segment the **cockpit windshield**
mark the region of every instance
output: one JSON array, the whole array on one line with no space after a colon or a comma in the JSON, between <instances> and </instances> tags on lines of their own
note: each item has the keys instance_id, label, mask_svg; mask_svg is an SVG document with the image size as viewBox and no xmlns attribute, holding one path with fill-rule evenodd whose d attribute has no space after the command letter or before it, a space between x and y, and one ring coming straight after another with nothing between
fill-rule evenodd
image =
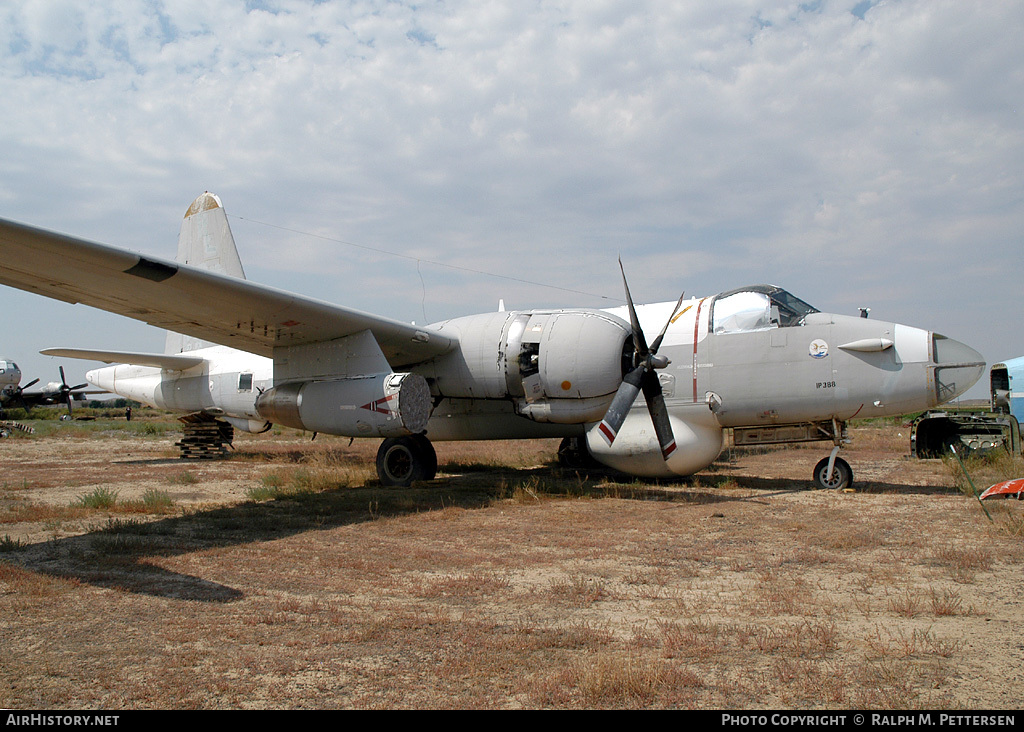
<instances>
[{"instance_id":1,"label":"cockpit windshield","mask_svg":"<svg viewBox=\"0 0 1024 732\"><path fill-rule=\"evenodd\" d=\"M715 299L712 316L714 334L725 333L746 332L781 327L788 327L802 325L805 316L820 311L780 288L769 285L755 285L721 294Z\"/></svg>"}]
</instances>

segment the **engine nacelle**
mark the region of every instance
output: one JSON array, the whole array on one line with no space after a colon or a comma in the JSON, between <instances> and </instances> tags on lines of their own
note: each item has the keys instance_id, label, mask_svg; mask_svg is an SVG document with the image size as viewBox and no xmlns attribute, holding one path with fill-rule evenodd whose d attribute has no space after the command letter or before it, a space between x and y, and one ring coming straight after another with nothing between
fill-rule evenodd
<instances>
[{"instance_id":1,"label":"engine nacelle","mask_svg":"<svg viewBox=\"0 0 1024 732\"><path fill-rule=\"evenodd\" d=\"M438 395L446 397L512 400L518 414L533 421L567 424L579 424L602 419L631 361L633 350L630 325L614 315L597 310L499 312L447 321L445 326L459 333L459 349L437 360L425 373L431 376Z\"/></svg>"},{"instance_id":2,"label":"engine nacelle","mask_svg":"<svg viewBox=\"0 0 1024 732\"><path fill-rule=\"evenodd\" d=\"M277 424L314 432L357 437L371 436L395 437L421 433L425 430L432 408L432 400L426 380L421 375L405 373L388 373L342 379L286 383L272 388L260 395L256 401L256 409L261 418Z\"/></svg>"}]
</instances>

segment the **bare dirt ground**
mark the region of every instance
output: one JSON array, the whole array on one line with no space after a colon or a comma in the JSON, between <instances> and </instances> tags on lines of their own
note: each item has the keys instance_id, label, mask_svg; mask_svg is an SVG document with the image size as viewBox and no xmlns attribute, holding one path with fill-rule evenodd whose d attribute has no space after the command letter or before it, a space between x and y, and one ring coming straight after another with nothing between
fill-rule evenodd
<instances>
[{"instance_id":1,"label":"bare dirt ground","mask_svg":"<svg viewBox=\"0 0 1024 732\"><path fill-rule=\"evenodd\" d=\"M859 427L846 454L855 472L855 492L809 491L809 472L828 446L726 453L711 469L687 481L662 484L562 473L551 466L557 442L439 444L439 479L407 490L377 486L371 466L376 443L284 435L240 436L230 460L185 462L177 459L174 432L130 430L122 423L64 426L0 441L0 708L29 708L888 708L1021 709L1024 674L1024 635L1021 630L1024 554L1021 502L1003 500L984 509L954 488L954 473L946 463L911 459L905 427ZM987 465L968 470L982 484Z\"/></svg>"}]
</instances>

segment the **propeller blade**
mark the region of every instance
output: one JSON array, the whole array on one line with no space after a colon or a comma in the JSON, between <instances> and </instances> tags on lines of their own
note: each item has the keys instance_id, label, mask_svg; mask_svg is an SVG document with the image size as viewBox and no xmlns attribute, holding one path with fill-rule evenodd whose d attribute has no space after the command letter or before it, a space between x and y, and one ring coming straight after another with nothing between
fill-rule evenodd
<instances>
[{"instance_id":1,"label":"propeller blade","mask_svg":"<svg viewBox=\"0 0 1024 732\"><path fill-rule=\"evenodd\" d=\"M71 387L69 387L69 391L73 392L87 387L89 386L89 383L84 383Z\"/></svg>"},{"instance_id":2,"label":"propeller blade","mask_svg":"<svg viewBox=\"0 0 1024 732\"><path fill-rule=\"evenodd\" d=\"M672 320L676 315L685 297L685 290L681 295L675 306L671 312L663 328L651 346L651 352L656 354Z\"/></svg>"},{"instance_id":3,"label":"propeller blade","mask_svg":"<svg viewBox=\"0 0 1024 732\"><path fill-rule=\"evenodd\" d=\"M623 379L599 427L600 432L609 446L613 443L631 407L640 391L645 367L641 365L631 370Z\"/></svg>"},{"instance_id":4,"label":"propeller blade","mask_svg":"<svg viewBox=\"0 0 1024 732\"><path fill-rule=\"evenodd\" d=\"M31 387L39 381L39 378L35 378L35 379L20 387L19 386L19 390L23 390L23 389Z\"/></svg>"},{"instance_id":5,"label":"propeller blade","mask_svg":"<svg viewBox=\"0 0 1024 732\"><path fill-rule=\"evenodd\" d=\"M656 373L652 370L644 373L642 388L655 431L664 460L668 460L670 456L676 449L676 445L660 381Z\"/></svg>"},{"instance_id":6,"label":"propeller blade","mask_svg":"<svg viewBox=\"0 0 1024 732\"><path fill-rule=\"evenodd\" d=\"M58 400L67 405L69 415L73 413L72 399L71 392L76 389L82 388L86 385L81 385L73 387L68 386L63 366L59 366L59 371L61 378L61 387L60 385Z\"/></svg>"},{"instance_id":7,"label":"propeller blade","mask_svg":"<svg viewBox=\"0 0 1024 732\"><path fill-rule=\"evenodd\" d=\"M622 274L628 309L633 336L635 349L641 360L646 357L649 351L644 334L640 326L628 285L622 262L620 256L619 260L620 270Z\"/></svg>"}]
</instances>

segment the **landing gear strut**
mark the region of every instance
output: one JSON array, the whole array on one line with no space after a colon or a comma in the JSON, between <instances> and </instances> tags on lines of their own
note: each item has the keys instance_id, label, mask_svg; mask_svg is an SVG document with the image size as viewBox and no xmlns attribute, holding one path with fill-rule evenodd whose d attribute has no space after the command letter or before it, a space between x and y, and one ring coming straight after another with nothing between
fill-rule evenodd
<instances>
[{"instance_id":1,"label":"landing gear strut","mask_svg":"<svg viewBox=\"0 0 1024 732\"><path fill-rule=\"evenodd\" d=\"M408 486L415 481L432 480L437 473L437 456L429 440L422 435L411 436L385 439L378 450L376 461L377 473L383 486Z\"/></svg>"}]
</instances>

